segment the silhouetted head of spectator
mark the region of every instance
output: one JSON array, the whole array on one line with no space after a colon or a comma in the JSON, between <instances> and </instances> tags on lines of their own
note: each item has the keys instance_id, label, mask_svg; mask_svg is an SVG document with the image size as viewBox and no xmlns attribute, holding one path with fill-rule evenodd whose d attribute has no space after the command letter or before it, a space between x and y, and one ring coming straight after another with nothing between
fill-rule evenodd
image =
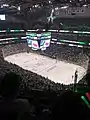
<instances>
[{"instance_id":1,"label":"silhouetted head of spectator","mask_svg":"<svg viewBox=\"0 0 90 120\"><path fill-rule=\"evenodd\" d=\"M63 119L67 119L72 120L74 117L74 119L79 118L84 118L85 119L84 113L83 115L84 112L85 114L85 111L83 112L84 108L83 104L82 106L82 101L79 94L78 93L74 93L71 91L67 91L69 92L63 92L57 101L52 111L52 116L53 120L58 120L56 119L60 120L62 118Z\"/></svg>"},{"instance_id":2,"label":"silhouetted head of spectator","mask_svg":"<svg viewBox=\"0 0 90 120\"><path fill-rule=\"evenodd\" d=\"M20 80L21 80L20 76L12 72L9 73L7 73L2 79L0 87L1 85L0 89L1 87L1 94L4 99L14 99L17 95L19 90Z\"/></svg>"},{"instance_id":3,"label":"silhouetted head of spectator","mask_svg":"<svg viewBox=\"0 0 90 120\"><path fill-rule=\"evenodd\" d=\"M89 87L90 85L90 73L89 71L86 75L86 80L88 84Z\"/></svg>"}]
</instances>

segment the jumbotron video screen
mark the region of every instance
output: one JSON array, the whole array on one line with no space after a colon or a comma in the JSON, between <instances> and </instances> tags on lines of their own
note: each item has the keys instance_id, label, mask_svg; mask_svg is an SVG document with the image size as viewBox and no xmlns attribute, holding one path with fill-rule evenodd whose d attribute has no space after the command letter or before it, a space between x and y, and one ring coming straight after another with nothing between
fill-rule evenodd
<instances>
[{"instance_id":1,"label":"jumbotron video screen","mask_svg":"<svg viewBox=\"0 0 90 120\"><path fill-rule=\"evenodd\" d=\"M30 47L34 50L46 50L46 48L50 46L51 36L51 32L35 33L29 32L26 33L28 47Z\"/></svg>"}]
</instances>

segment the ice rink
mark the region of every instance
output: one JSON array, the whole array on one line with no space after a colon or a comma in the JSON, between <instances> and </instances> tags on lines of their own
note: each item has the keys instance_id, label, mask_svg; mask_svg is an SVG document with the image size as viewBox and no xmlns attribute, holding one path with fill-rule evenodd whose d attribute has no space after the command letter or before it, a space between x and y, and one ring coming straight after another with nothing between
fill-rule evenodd
<instances>
[{"instance_id":1,"label":"ice rink","mask_svg":"<svg viewBox=\"0 0 90 120\"><path fill-rule=\"evenodd\" d=\"M80 80L82 78L86 71L83 67L76 65L68 63L66 63L62 61L57 60L49 58L45 56L40 55L32 53L18 53L20 54L15 54L7 57L5 58L4 59L9 62L16 64L25 69L29 70L45 77L47 77L53 81L57 83L57 82L60 83L69 84L74 82L73 78L71 77L74 75L76 68L78 71L78 80Z\"/></svg>"}]
</instances>

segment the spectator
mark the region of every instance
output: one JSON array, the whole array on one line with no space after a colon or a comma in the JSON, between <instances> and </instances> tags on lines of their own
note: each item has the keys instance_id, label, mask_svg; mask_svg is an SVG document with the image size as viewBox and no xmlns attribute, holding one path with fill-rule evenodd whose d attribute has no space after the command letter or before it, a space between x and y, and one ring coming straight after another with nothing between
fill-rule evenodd
<instances>
[{"instance_id":1,"label":"spectator","mask_svg":"<svg viewBox=\"0 0 90 120\"><path fill-rule=\"evenodd\" d=\"M30 119L30 116L31 118L29 111L30 113L30 105L28 101L29 100L23 99L17 99L18 91L19 91L20 79L21 79L20 76L12 72L8 73L3 77L3 78L0 85L1 87L1 93L2 99L0 101L0 119L5 120L16 120L20 118L22 120Z\"/></svg>"},{"instance_id":2,"label":"spectator","mask_svg":"<svg viewBox=\"0 0 90 120\"><path fill-rule=\"evenodd\" d=\"M76 119L80 119L87 120L89 117L88 110L89 109L85 107L82 103L82 101L80 95L78 93L74 93L70 91L66 91L68 92L63 92L57 101L54 107L53 106L52 117L53 120L58 120L56 119L60 120L61 118L64 119L70 119L68 120Z\"/></svg>"}]
</instances>

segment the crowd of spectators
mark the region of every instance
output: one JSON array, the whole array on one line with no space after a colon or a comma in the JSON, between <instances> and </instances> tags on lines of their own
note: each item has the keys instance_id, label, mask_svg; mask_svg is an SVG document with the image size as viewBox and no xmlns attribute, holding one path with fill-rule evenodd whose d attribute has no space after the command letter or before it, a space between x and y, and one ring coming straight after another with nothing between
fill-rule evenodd
<instances>
[{"instance_id":1,"label":"crowd of spectators","mask_svg":"<svg viewBox=\"0 0 90 120\"><path fill-rule=\"evenodd\" d=\"M80 98L80 95L77 94L69 91L67 90L71 90L73 87L73 85L64 85L59 83L55 83L47 78L41 76L37 74L27 70L25 70L22 68L14 64L7 62L2 58L13 54L24 52L36 52L37 54L41 54L46 56L51 57L54 59L62 60L83 66L83 67L87 68L88 64L88 59L87 55L82 49L78 48L77 49L75 48L64 46L61 47L60 45L52 44L50 46L46 51L33 51L27 47L27 44L23 43L21 44L14 44L5 46L0 49L0 85L2 85L2 79L3 80L10 80L8 79L12 80L8 82L8 81L3 83L5 86L0 87L0 93L5 101L4 100L3 106L4 104L6 105L7 98L9 103L12 107L11 103L12 99L10 99L10 96L5 96L5 94L6 92L6 95L10 95L11 90L12 88L14 91L13 84L15 88L15 83L16 85L15 79L12 83L13 77L13 75L17 77L16 78L17 80L19 74L20 78L18 93L18 97L28 97L29 102L31 103L30 106L31 113L36 112L33 114L37 116L36 117L32 115L33 117L30 116L30 119L33 120L55 120L59 118L60 120L60 117L65 119L65 117L67 116L68 120L69 119L74 119L71 117L72 115L77 118L79 116L80 118L88 120L89 115L87 107L84 105ZM16 100L13 102L18 103L20 111L21 109L25 109L20 106L20 105L24 106L28 104L28 101L24 100L26 101L20 102L23 100L19 101L20 103L16 102ZM11 82L11 86L9 86L10 90L8 91L5 89L9 84ZM39 97L43 96L43 98L38 100L38 96ZM8 78L8 74L6 73L10 73L9 79ZM64 91L66 90L67 92L62 93L62 91ZM64 112L67 115L65 116L63 116ZM50 98L50 102L49 99L47 102L47 98ZM25 116L25 120L27 117L27 120L28 120L28 117ZM21 113L26 111L21 110L23 111ZM2 103L3 100L0 102L1 103ZM42 102L43 100L43 104L42 106ZM0 112L1 114L1 110L0 108ZM24 116L23 119L21 120L24 120ZM1 104L0 105L1 106L3 104Z\"/></svg>"},{"instance_id":2,"label":"crowd of spectators","mask_svg":"<svg viewBox=\"0 0 90 120\"><path fill-rule=\"evenodd\" d=\"M27 44L25 43L20 43L22 44L18 43L20 44L15 44L9 45L2 47L3 56L5 57L13 54L24 52L36 52L37 54L41 54L46 56L51 57L54 59L56 59L67 62L77 64L85 68L86 70L88 66L88 60L89 60L87 55L84 51L83 49L79 48L76 49L76 47L63 46L55 44L51 44L49 48L48 48L44 51L33 51L32 49L28 48ZM60 84L58 83L56 84L47 78L41 76L36 74L37 73L30 72L32 71L25 70L14 64L6 62L5 60L0 66L1 71L1 75L3 75L3 74L8 72L9 71L14 71L15 73L19 73L22 78L23 83L25 83L24 88L26 84L26 86L30 89L34 88L35 89L46 90L50 89L55 91L60 90L66 89L70 89L70 88L69 84L66 88L66 85ZM72 85L71 86L72 88Z\"/></svg>"},{"instance_id":3,"label":"crowd of spectators","mask_svg":"<svg viewBox=\"0 0 90 120\"><path fill-rule=\"evenodd\" d=\"M81 98L82 95L81 94L70 91L69 90L61 92L59 96L54 99L56 99L50 108L49 104L47 107L44 103L43 103L42 107L40 103L39 103L37 98L33 98L37 101L37 105L28 100L30 99L21 98L21 97L18 98L20 83L21 79L20 75L17 74L13 72L8 72L10 73L6 73L5 76L2 77L0 83L0 119L7 120L26 120L52 120L61 119L66 119L67 116L67 119L72 120L73 116L76 119L82 119L89 120L90 119L89 112L90 114L90 110L88 107ZM32 95L30 94L29 94L28 98ZM51 103L53 101L52 99ZM89 93L88 94L89 96Z\"/></svg>"},{"instance_id":4,"label":"crowd of spectators","mask_svg":"<svg viewBox=\"0 0 90 120\"><path fill-rule=\"evenodd\" d=\"M26 52L27 50L27 44L23 43L19 43L17 44L7 45L2 47L2 49L4 57L15 54L23 52Z\"/></svg>"},{"instance_id":5,"label":"crowd of spectators","mask_svg":"<svg viewBox=\"0 0 90 120\"><path fill-rule=\"evenodd\" d=\"M87 55L82 48L65 46L66 45L62 46L64 45L51 44L51 46L44 52L46 55L56 59L58 59L62 61L67 61L65 62L76 64L81 66L85 68L87 68L88 64L88 60L89 60Z\"/></svg>"}]
</instances>

